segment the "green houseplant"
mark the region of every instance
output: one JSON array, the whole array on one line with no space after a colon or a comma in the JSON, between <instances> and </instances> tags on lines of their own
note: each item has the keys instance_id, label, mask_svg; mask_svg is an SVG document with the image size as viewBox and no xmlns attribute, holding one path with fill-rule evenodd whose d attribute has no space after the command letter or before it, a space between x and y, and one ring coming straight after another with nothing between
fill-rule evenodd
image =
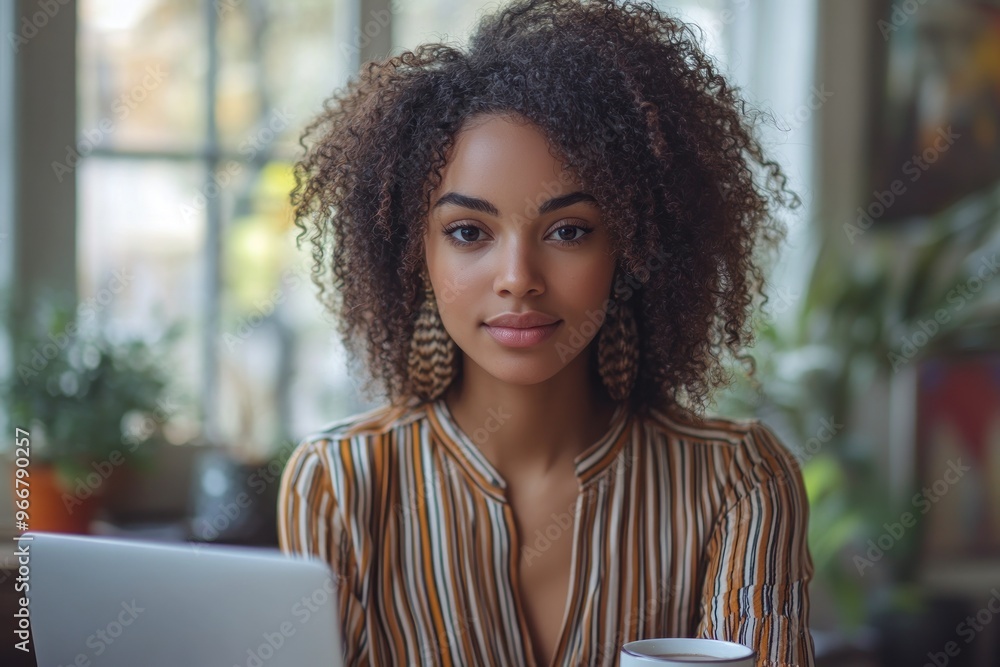
<instances>
[{"instance_id":1,"label":"green houseplant","mask_svg":"<svg viewBox=\"0 0 1000 667\"><path fill-rule=\"evenodd\" d=\"M85 311L76 307L69 296L53 292L39 301L32 315L14 320L24 323L15 332L13 372L4 387L12 424L29 432L30 529L72 532L85 532L109 481L114 484L114 475L124 466L144 467L149 461L147 442L168 417L163 400L168 381L162 352L178 333L173 327L158 341L116 336L114 328L94 321Z\"/></svg>"}]
</instances>

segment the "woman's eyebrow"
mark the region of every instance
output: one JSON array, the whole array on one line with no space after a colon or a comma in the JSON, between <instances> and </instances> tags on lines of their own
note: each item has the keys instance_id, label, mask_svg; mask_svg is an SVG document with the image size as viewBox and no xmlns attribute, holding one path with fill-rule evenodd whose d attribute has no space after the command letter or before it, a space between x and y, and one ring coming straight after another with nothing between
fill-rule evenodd
<instances>
[{"instance_id":1,"label":"woman's eyebrow","mask_svg":"<svg viewBox=\"0 0 1000 667\"><path fill-rule=\"evenodd\" d=\"M448 192L437 200L432 208L450 204L489 214L495 216L499 216L499 211L492 203L487 200L454 192ZM552 198L541 204L538 209L538 214L543 215L558 209L566 207L581 201L588 201L596 204L596 199L588 193L578 191Z\"/></svg>"}]
</instances>

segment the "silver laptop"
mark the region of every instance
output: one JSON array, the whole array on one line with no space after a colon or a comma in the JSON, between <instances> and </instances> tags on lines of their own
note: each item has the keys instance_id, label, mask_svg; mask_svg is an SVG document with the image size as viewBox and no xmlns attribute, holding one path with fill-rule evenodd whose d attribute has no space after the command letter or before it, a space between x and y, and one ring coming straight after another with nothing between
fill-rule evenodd
<instances>
[{"instance_id":1,"label":"silver laptop","mask_svg":"<svg viewBox=\"0 0 1000 667\"><path fill-rule=\"evenodd\" d=\"M29 568L28 608L38 667L90 664L94 667L217 667L342 667L335 584L328 566L319 560L289 557L278 551L236 546L193 544L172 544L111 538L28 532Z\"/></svg>"}]
</instances>

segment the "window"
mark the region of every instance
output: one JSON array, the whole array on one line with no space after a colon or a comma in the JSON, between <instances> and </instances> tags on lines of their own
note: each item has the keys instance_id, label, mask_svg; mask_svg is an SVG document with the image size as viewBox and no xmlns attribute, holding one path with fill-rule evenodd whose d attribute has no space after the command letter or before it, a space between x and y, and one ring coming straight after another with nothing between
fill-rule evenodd
<instances>
[{"instance_id":1,"label":"window","mask_svg":"<svg viewBox=\"0 0 1000 667\"><path fill-rule=\"evenodd\" d=\"M80 300L90 300L99 314L151 335L178 321L186 328L176 352L176 395L190 398L191 413L170 416L178 441L196 433L203 419L206 435L251 454L267 454L281 442L357 407L330 322L320 310L308 278L307 253L295 250L289 195L299 133L325 98L346 81L352 62L347 48L348 0L82 0L79 11L78 224L78 268Z\"/></svg>"}]
</instances>

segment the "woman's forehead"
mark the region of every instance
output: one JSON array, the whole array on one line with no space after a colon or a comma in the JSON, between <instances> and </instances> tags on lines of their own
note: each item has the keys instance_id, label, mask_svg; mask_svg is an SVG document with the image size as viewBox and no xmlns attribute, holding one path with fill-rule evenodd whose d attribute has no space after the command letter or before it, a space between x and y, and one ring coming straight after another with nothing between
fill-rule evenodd
<instances>
[{"instance_id":1,"label":"woman's forehead","mask_svg":"<svg viewBox=\"0 0 1000 667\"><path fill-rule=\"evenodd\" d=\"M502 209L511 206L522 206L525 201L536 202L544 194L546 199L582 190L582 183L573 173L563 167L562 160L553 153L544 133L538 126L524 121L517 121L506 116L492 115L473 119L456 134L454 142L447 154L447 161L442 171L442 180L431 196L431 205L450 192L489 200Z\"/></svg>"}]
</instances>

